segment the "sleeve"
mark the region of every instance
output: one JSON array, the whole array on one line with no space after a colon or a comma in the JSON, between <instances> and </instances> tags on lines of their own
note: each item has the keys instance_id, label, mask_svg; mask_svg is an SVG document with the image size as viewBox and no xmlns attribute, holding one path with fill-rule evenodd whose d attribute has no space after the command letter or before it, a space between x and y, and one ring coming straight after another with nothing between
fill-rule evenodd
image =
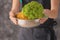
<instances>
[{"instance_id":1,"label":"sleeve","mask_svg":"<svg viewBox=\"0 0 60 40\"><path fill-rule=\"evenodd\" d=\"M22 0L20 0L20 3L22 3Z\"/></svg>"}]
</instances>

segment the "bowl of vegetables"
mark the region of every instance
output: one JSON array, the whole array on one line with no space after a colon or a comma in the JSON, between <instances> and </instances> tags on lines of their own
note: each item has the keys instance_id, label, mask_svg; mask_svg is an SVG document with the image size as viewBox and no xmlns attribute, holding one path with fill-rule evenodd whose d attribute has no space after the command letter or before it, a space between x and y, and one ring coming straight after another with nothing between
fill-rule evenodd
<instances>
[{"instance_id":1,"label":"bowl of vegetables","mask_svg":"<svg viewBox=\"0 0 60 40\"><path fill-rule=\"evenodd\" d=\"M21 13L18 13L16 17L17 17L18 23L19 26L23 27L32 28L30 27L35 27L41 24L40 23L39 21L40 19L29 20L29 19L20 12Z\"/></svg>"},{"instance_id":2,"label":"bowl of vegetables","mask_svg":"<svg viewBox=\"0 0 60 40\"><path fill-rule=\"evenodd\" d=\"M19 12L16 16L18 20L18 24L22 27L29 27L27 28L31 27L35 27L39 25L40 25L40 20L39 22L40 18L46 17L45 16L43 13L44 8L43 8L42 4L39 3L35 1L33 1L27 4L23 7L21 12Z\"/></svg>"}]
</instances>

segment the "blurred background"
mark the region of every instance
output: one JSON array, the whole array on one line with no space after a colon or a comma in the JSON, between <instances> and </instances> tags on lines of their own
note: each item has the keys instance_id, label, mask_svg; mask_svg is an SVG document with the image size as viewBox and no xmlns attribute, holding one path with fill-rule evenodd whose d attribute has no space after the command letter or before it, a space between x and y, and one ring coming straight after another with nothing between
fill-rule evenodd
<instances>
[{"instance_id":1,"label":"blurred background","mask_svg":"<svg viewBox=\"0 0 60 40\"><path fill-rule=\"evenodd\" d=\"M18 35L17 35L19 31L19 29L20 27L13 24L9 19L9 12L11 8L12 0L0 0L0 40L18 40ZM59 7L59 11L58 18L56 20L58 24L58 25L54 27L55 32L57 37L57 40L60 40L60 9Z\"/></svg>"}]
</instances>

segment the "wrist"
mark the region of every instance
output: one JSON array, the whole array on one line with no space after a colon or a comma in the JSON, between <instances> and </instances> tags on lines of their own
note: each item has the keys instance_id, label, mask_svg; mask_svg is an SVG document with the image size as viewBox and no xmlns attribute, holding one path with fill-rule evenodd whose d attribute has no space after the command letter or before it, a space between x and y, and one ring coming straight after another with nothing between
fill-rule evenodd
<instances>
[{"instance_id":1,"label":"wrist","mask_svg":"<svg viewBox=\"0 0 60 40\"><path fill-rule=\"evenodd\" d=\"M10 13L15 13L15 11L13 10L11 10Z\"/></svg>"}]
</instances>

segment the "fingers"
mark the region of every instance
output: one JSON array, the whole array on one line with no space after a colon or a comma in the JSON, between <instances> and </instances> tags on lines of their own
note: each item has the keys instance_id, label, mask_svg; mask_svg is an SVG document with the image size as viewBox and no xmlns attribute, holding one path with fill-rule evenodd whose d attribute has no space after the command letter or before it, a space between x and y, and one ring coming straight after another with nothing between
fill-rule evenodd
<instances>
[{"instance_id":1,"label":"fingers","mask_svg":"<svg viewBox=\"0 0 60 40\"><path fill-rule=\"evenodd\" d=\"M51 15L51 11L47 9L45 9L43 13L47 16L45 17L50 17Z\"/></svg>"},{"instance_id":2,"label":"fingers","mask_svg":"<svg viewBox=\"0 0 60 40\"><path fill-rule=\"evenodd\" d=\"M16 26L18 23L18 22L16 18L12 17L10 17L10 19Z\"/></svg>"}]
</instances>

